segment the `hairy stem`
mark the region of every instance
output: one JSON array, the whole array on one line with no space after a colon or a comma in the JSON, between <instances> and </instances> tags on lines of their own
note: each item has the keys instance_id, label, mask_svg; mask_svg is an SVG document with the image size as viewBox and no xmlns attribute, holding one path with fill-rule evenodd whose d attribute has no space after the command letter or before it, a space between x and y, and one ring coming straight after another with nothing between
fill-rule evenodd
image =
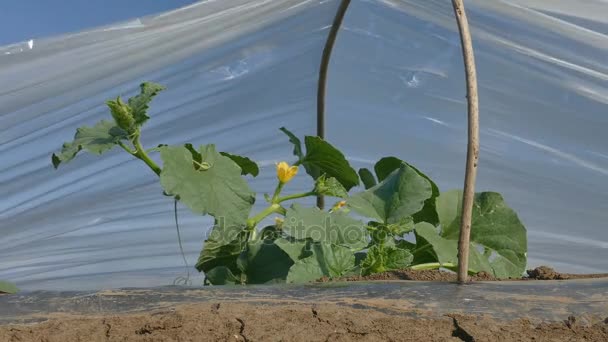
<instances>
[{"instance_id":1,"label":"hairy stem","mask_svg":"<svg viewBox=\"0 0 608 342\"><path fill-rule=\"evenodd\" d=\"M136 153L136 151L134 151L126 145L121 141L117 141L119 142L117 144L127 152L132 155L135 155Z\"/></svg>"},{"instance_id":2,"label":"hairy stem","mask_svg":"<svg viewBox=\"0 0 608 342\"><path fill-rule=\"evenodd\" d=\"M311 191L311 192L302 193L285 196L277 199L277 203L281 203L285 201L302 198L316 195L316 193Z\"/></svg>"},{"instance_id":3,"label":"hairy stem","mask_svg":"<svg viewBox=\"0 0 608 342\"><path fill-rule=\"evenodd\" d=\"M135 153L133 155L137 158L141 160L149 166L152 170L154 172L155 172L159 177L161 172L161 168L149 157L142 145L140 141L139 135L137 135L134 140L133 142L134 146L136 149Z\"/></svg>"},{"instance_id":4,"label":"hairy stem","mask_svg":"<svg viewBox=\"0 0 608 342\"><path fill-rule=\"evenodd\" d=\"M253 217L248 219L247 221L247 225L248 229L253 230L257 225L260 222L268 216L274 213L279 213L283 214L285 210L285 209L281 207L278 203L274 203Z\"/></svg>"},{"instance_id":5,"label":"hairy stem","mask_svg":"<svg viewBox=\"0 0 608 342\"><path fill-rule=\"evenodd\" d=\"M285 183L281 182L279 182L276 188L272 198L271 203L275 204L278 203L278 199L281 192Z\"/></svg>"}]
</instances>

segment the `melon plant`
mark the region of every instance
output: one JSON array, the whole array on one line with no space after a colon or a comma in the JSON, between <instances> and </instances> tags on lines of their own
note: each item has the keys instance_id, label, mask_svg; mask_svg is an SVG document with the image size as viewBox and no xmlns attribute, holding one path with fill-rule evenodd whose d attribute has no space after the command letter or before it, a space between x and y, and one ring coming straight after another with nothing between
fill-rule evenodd
<instances>
[{"instance_id":1,"label":"melon plant","mask_svg":"<svg viewBox=\"0 0 608 342\"><path fill-rule=\"evenodd\" d=\"M305 283L324 277L332 278L353 275L365 275L399 269L455 269L457 264L457 244L462 194L457 190L441 192L435 182L422 171L405 161L393 156L380 158L372 169L355 170L338 148L318 136L306 136L301 139L284 127L279 128L286 136L286 148L293 149L293 160L276 163L276 186L263 196L256 194L248 183L261 172L257 163L250 158L218 150L214 144L207 142L197 146L188 142L177 145L162 145L146 150L140 140L143 126L148 120L149 103L165 87L147 82L141 85L139 94L125 101L118 97L107 102L112 120L102 120L92 127L78 127L75 137L51 158L55 168L70 161L83 151L99 155L118 147L145 164L158 178L166 196L171 196L185 205L196 215L208 215L214 217L214 226L204 242L196 268L205 274L207 284L217 285L228 284ZM516 214L496 191L476 193L473 215L469 267L471 273L485 271L499 278L519 277L525 272L527 247L526 229ZM316 196L333 197L335 205L326 210L303 205L301 199ZM311 177L311 189L302 193L292 193L289 186L294 177ZM254 202L261 196L267 202L259 212L253 212ZM157 165L148 153L159 153L163 164ZM259 226L269 216L275 217L274 224Z\"/></svg>"}]
</instances>

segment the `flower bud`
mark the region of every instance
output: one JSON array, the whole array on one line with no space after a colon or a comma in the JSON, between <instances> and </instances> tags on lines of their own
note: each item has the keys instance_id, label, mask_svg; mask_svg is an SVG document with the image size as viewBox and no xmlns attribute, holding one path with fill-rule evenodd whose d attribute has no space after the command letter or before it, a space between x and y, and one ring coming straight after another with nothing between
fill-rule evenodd
<instances>
[{"instance_id":1,"label":"flower bud","mask_svg":"<svg viewBox=\"0 0 608 342\"><path fill-rule=\"evenodd\" d=\"M112 116L119 127L128 132L131 133L134 127L135 121L131 112L131 108L126 104L119 97L115 100L107 101L107 104L111 111Z\"/></svg>"},{"instance_id":2,"label":"flower bud","mask_svg":"<svg viewBox=\"0 0 608 342\"><path fill-rule=\"evenodd\" d=\"M297 174L298 170L298 166L292 166L290 167L285 161L278 163L276 168L277 170L277 176L280 182L282 183L286 183L288 182Z\"/></svg>"}]
</instances>

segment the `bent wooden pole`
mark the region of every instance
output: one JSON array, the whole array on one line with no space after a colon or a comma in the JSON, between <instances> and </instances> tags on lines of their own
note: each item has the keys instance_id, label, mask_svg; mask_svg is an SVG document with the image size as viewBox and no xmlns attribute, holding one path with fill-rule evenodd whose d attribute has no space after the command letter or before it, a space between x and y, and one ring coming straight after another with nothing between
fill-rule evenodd
<instances>
[{"instance_id":1,"label":"bent wooden pole","mask_svg":"<svg viewBox=\"0 0 608 342\"><path fill-rule=\"evenodd\" d=\"M477 81L474 52L470 30L464 6L463 0L452 0L453 7L460 34L466 78L467 95L468 105L468 141L466 165L461 217L460 232L458 247L458 283L466 283L468 279L468 267L471 225L475 191L475 185L479 153L479 113Z\"/></svg>"},{"instance_id":2,"label":"bent wooden pole","mask_svg":"<svg viewBox=\"0 0 608 342\"><path fill-rule=\"evenodd\" d=\"M317 135L321 138L325 139L325 102L328 70L332 52L340 28L351 0L342 0L335 17L323 51L319 73L317 99ZM317 198L317 206L322 210L324 206L324 198L320 194Z\"/></svg>"}]
</instances>

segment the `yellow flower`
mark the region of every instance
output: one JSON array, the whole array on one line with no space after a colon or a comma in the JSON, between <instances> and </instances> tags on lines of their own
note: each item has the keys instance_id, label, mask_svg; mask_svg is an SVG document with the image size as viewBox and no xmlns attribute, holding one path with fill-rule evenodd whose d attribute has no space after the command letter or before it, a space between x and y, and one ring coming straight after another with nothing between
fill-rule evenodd
<instances>
[{"instance_id":1,"label":"yellow flower","mask_svg":"<svg viewBox=\"0 0 608 342\"><path fill-rule=\"evenodd\" d=\"M280 182L282 183L286 183L288 182L297 174L298 170L298 166L291 166L291 167L284 161L277 164L277 176Z\"/></svg>"},{"instance_id":2,"label":"yellow flower","mask_svg":"<svg viewBox=\"0 0 608 342\"><path fill-rule=\"evenodd\" d=\"M330 211L333 212L334 212L340 209L346 205L346 201L343 200L335 204Z\"/></svg>"}]
</instances>

